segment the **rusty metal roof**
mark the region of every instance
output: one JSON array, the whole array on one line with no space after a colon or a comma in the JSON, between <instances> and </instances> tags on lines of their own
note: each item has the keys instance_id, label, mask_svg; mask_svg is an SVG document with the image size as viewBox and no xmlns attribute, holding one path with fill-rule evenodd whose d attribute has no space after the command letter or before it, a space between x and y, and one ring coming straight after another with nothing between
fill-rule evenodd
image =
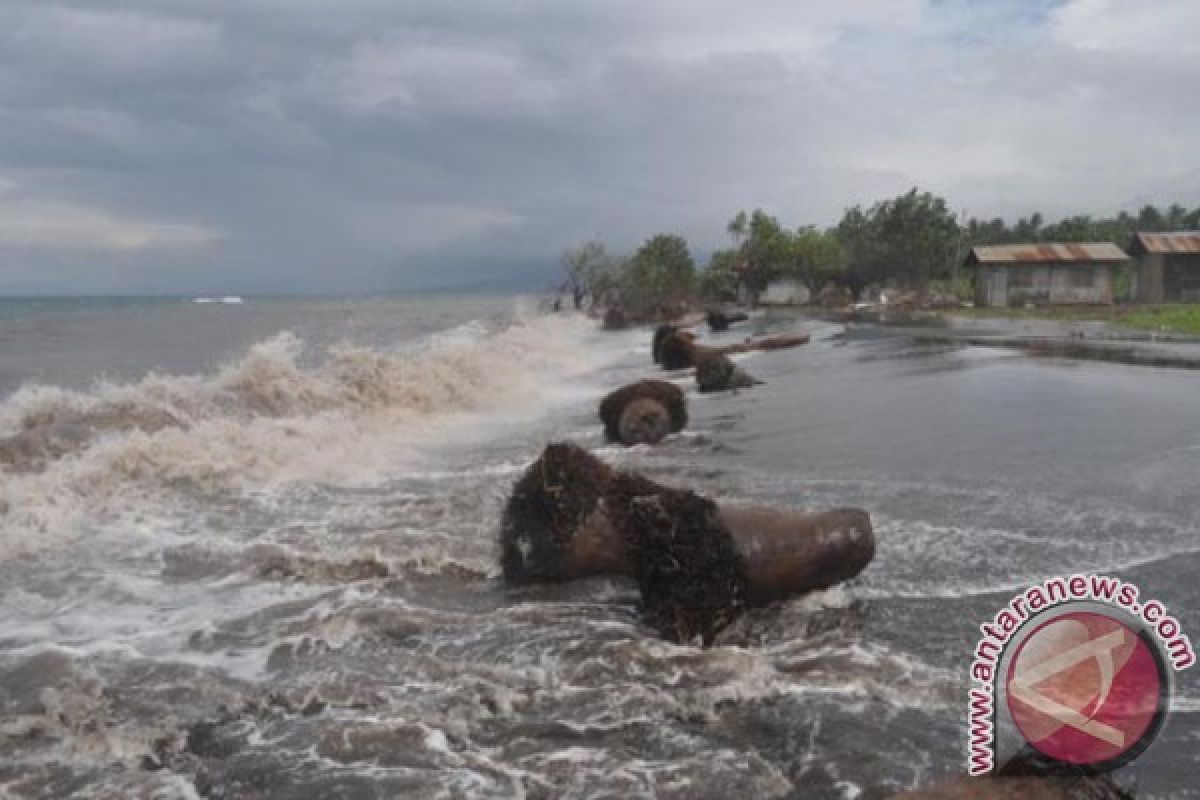
<instances>
[{"instance_id":1,"label":"rusty metal roof","mask_svg":"<svg viewBox=\"0 0 1200 800\"><path fill-rule=\"evenodd\" d=\"M1039 243L1008 245L978 246L972 249L966 260L967 264L982 263L999 265L1037 262L1120 262L1128 260L1128 256L1122 249L1111 243Z\"/></svg>"},{"instance_id":2,"label":"rusty metal roof","mask_svg":"<svg viewBox=\"0 0 1200 800\"><path fill-rule=\"evenodd\" d=\"M1131 249L1158 254L1170 254L1174 253L1191 254L1200 254L1200 231L1179 231L1177 232L1156 233L1140 232L1135 234Z\"/></svg>"}]
</instances>

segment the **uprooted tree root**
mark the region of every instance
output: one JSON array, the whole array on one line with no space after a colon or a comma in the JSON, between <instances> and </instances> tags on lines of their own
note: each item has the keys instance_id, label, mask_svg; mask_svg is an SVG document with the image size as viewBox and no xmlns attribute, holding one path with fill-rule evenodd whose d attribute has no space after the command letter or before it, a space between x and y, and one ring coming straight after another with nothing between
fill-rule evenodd
<instances>
[{"instance_id":1,"label":"uprooted tree root","mask_svg":"<svg viewBox=\"0 0 1200 800\"><path fill-rule=\"evenodd\" d=\"M689 642L699 637L706 645L746 607L747 566L715 503L691 491L666 488L636 474L614 471L583 449L568 443L549 444L539 459L520 478L506 507L501 528L501 562L505 578L514 583L567 580L588 573L588 565L578 563L575 539L584 531L598 527L595 517L604 515L603 526L612 526L611 546L628 552L608 557L608 562L628 565L623 572L638 580L645 622L673 642Z\"/></svg>"},{"instance_id":2,"label":"uprooted tree root","mask_svg":"<svg viewBox=\"0 0 1200 800\"><path fill-rule=\"evenodd\" d=\"M679 332L681 328L672 324L662 324L657 327L653 335L652 344L652 353L653 363L657 364L661 363L661 356L660 349L663 342L666 338Z\"/></svg>"},{"instance_id":3,"label":"uprooted tree root","mask_svg":"<svg viewBox=\"0 0 1200 800\"><path fill-rule=\"evenodd\" d=\"M653 380L643 380L622 387L609 394L601 401L598 412L603 423L605 436L608 441L623 441L620 429L621 417L629 405L636 400L646 398L656 401L665 409L669 417L669 430L675 434L686 426L688 418L684 393L678 386L669 382Z\"/></svg>"},{"instance_id":4,"label":"uprooted tree root","mask_svg":"<svg viewBox=\"0 0 1200 800\"><path fill-rule=\"evenodd\" d=\"M705 646L745 609L747 594L747 567L714 502L690 491L667 489L636 475L620 474L611 493L614 523L623 531L633 550L645 621L667 639L684 644L699 636Z\"/></svg>"},{"instance_id":5,"label":"uprooted tree root","mask_svg":"<svg viewBox=\"0 0 1200 800\"><path fill-rule=\"evenodd\" d=\"M507 580L517 584L544 581L566 581L578 576L579 570L573 555L573 539L595 511L615 475L612 469L579 447L568 443L555 443L546 447L538 460L526 470L515 486L504 511L500 533L502 570Z\"/></svg>"}]
</instances>

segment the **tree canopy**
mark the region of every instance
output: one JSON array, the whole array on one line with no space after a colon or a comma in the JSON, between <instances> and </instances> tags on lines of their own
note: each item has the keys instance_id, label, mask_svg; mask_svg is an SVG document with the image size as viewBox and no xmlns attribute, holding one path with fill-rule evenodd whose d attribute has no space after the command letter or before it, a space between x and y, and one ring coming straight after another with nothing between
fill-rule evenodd
<instances>
[{"instance_id":1,"label":"tree canopy","mask_svg":"<svg viewBox=\"0 0 1200 800\"><path fill-rule=\"evenodd\" d=\"M649 302L656 305L668 302L679 302L692 292L695 275L695 267L685 239L675 234L656 234L646 241L633 256L627 268L627 287L643 302ZM625 302L631 302L634 298L627 298Z\"/></svg>"},{"instance_id":2,"label":"tree canopy","mask_svg":"<svg viewBox=\"0 0 1200 800\"><path fill-rule=\"evenodd\" d=\"M566 276L566 281L563 288L575 295L577 308L583 299L589 297L595 302L616 287L616 272L617 262L608 252L604 244L596 241L588 241L574 248L570 248L563 252L561 260Z\"/></svg>"},{"instance_id":3,"label":"tree canopy","mask_svg":"<svg viewBox=\"0 0 1200 800\"><path fill-rule=\"evenodd\" d=\"M847 255L847 281L855 290L866 284L892 282L906 286L918 286L950 274L960 233L954 214L949 210L944 199L914 188L907 193L877 203L865 212L859 205L847 210L835 232Z\"/></svg>"},{"instance_id":4,"label":"tree canopy","mask_svg":"<svg viewBox=\"0 0 1200 800\"><path fill-rule=\"evenodd\" d=\"M778 277L794 278L815 293L831 283L844 285L856 292L868 284L920 288L953 275L956 264L975 245L1039 242L1107 241L1125 247L1136 231L1200 230L1200 210L1173 204L1163 210L1148 204L1135 213L1123 211L1112 217L1071 216L1049 223L1040 211L1015 220L970 218L961 222L943 198L917 188L865 208L859 204L847 209L836 226L825 230L804 223L791 228L762 209L736 212L725 227L733 246L713 252L703 273L698 276L686 241L676 234L659 233L649 238L632 256L622 259L611 256L601 243L588 242L563 254L569 289L580 286L595 299L618 295L624 304L646 309L687 298L697 292L707 299L733 300L739 280L755 295Z\"/></svg>"}]
</instances>

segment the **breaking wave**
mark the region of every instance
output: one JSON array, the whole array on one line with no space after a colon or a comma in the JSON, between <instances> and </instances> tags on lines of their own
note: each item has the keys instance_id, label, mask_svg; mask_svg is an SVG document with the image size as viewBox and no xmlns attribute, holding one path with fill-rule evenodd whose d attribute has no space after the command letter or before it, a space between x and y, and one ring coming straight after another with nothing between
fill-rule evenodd
<instances>
[{"instance_id":1,"label":"breaking wave","mask_svg":"<svg viewBox=\"0 0 1200 800\"><path fill-rule=\"evenodd\" d=\"M285 332L257 344L212 374L190 376L151 374L131 384L100 383L87 392L37 385L18 390L0 406L0 559L28 551L78 534L84 522L148 507L187 492L266 489L293 482L372 482L386 477L388 468L417 463L440 443L475 440L511 422L538 418L548 406L580 396L579 376L596 366L597 350L583 346L595 327L582 317L526 318L493 335L476 322L391 350L344 345L309 355L302 340Z\"/></svg>"}]
</instances>

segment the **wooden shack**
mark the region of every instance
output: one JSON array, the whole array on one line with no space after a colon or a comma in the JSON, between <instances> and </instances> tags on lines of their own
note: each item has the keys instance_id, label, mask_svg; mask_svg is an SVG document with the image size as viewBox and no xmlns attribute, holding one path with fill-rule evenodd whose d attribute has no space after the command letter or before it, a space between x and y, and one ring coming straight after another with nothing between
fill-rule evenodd
<instances>
[{"instance_id":1,"label":"wooden shack","mask_svg":"<svg viewBox=\"0 0 1200 800\"><path fill-rule=\"evenodd\" d=\"M1179 231L1173 232L1135 233L1128 250L1136 260L1133 272L1133 295L1136 301L1150 303L1175 302L1200 302L1200 231Z\"/></svg>"},{"instance_id":2,"label":"wooden shack","mask_svg":"<svg viewBox=\"0 0 1200 800\"><path fill-rule=\"evenodd\" d=\"M1122 249L1111 243L1078 243L1060 244L1036 243L1011 245L977 246L967 256L965 266L976 268L975 301L977 305L995 307L1036 305L1113 304L1116 271L1130 260Z\"/></svg>"}]
</instances>

